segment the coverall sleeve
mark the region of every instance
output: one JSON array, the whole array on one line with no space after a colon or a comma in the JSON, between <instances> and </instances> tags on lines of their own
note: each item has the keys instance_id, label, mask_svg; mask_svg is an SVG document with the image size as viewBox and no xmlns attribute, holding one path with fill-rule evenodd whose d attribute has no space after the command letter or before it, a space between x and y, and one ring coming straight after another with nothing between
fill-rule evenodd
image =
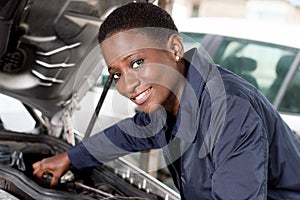
<instances>
[{"instance_id":1,"label":"coverall sleeve","mask_svg":"<svg viewBox=\"0 0 300 200\"><path fill-rule=\"evenodd\" d=\"M215 166L215 171L212 177L212 196L216 199L225 199L223 200L236 199L240 200L247 199L259 199L263 200L267 199L267 186L268 152L268 142L265 130L261 119L249 102L242 99L232 97L232 99L227 100L227 110L226 121L224 131L220 137L213 151L213 158Z\"/></svg>"},{"instance_id":2,"label":"coverall sleeve","mask_svg":"<svg viewBox=\"0 0 300 200\"><path fill-rule=\"evenodd\" d=\"M110 161L128 154L134 152L145 150L160 148L160 146L156 140L164 135L164 130L165 128L163 123L153 124L146 113L141 113L131 118L125 119L110 127L103 131L93 135L91 137L84 140L79 144L72 148L68 151L68 155L70 159L73 166L78 169L94 166Z\"/></svg>"}]
</instances>

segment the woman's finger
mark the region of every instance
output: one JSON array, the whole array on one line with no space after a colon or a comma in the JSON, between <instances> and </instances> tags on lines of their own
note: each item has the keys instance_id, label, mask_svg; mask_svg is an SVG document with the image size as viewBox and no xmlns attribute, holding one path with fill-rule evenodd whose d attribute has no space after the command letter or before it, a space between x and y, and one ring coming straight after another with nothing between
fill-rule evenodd
<instances>
[{"instance_id":1,"label":"woman's finger","mask_svg":"<svg viewBox=\"0 0 300 200\"><path fill-rule=\"evenodd\" d=\"M52 188L56 186L57 185L60 178L61 177L53 176L50 183L50 188Z\"/></svg>"}]
</instances>

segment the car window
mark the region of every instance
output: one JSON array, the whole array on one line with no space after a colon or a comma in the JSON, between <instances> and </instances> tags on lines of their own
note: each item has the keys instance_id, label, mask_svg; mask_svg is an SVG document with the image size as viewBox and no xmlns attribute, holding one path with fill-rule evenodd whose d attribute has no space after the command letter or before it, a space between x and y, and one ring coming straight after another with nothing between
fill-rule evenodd
<instances>
[{"instance_id":1,"label":"car window","mask_svg":"<svg viewBox=\"0 0 300 200\"><path fill-rule=\"evenodd\" d=\"M199 46L203 39L205 35L206 34L193 33L185 32L181 32L180 35L182 37L183 41L184 50L187 51L193 48L198 47L199 47Z\"/></svg>"},{"instance_id":2,"label":"car window","mask_svg":"<svg viewBox=\"0 0 300 200\"><path fill-rule=\"evenodd\" d=\"M283 112L292 113L300 113L300 65L299 65L285 93L279 107L279 110Z\"/></svg>"},{"instance_id":3,"label":"car window","mask_svg":"<svg viewBox=\"0 0 300 200\"><path fill-rule=\"evenodd\" d=\"M297 49L290 48L282 46L264 43L232 38L224 38L221 44L216 53L213 57L214 61L224 67L236 73L254 85L272 102L273 102L282 83L287 73L291 66L292 62L296 55Z\"/></svg>"},{"instance_id":4,"label":"car window","mask_svg":"<svg viewBox=\"0 0 300 200\"><path fill-rule=\"evenodd\" d=\"M273 103L286 76L299 50L294 48L254 41L228 37L221 37L223 38L218 45L216 52L211 55L215 63L219 64L241 76L255 86ZM300 65L286 91L278 110L282 112L295 113L300 113ZM183 38L183 42L186 49L199 46L206 34L202 34L185 32L181 34Z\"/></svg>"}]
</instances>

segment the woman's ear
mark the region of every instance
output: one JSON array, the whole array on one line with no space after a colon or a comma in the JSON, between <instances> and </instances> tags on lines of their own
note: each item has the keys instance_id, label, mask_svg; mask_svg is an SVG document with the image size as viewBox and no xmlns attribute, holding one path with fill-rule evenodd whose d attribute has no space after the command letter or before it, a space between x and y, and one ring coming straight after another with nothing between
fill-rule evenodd
<instances>
[{"instance_id":1,"label":"woman's ear","mask_svg":"<svg viewBox=\"0 0 300 200\"><path fill-rule=\"evenodd\" d=\"M177 34L172 34L169 38L167 45L168 45L168 50L174 55L174 59L177 61L181 58L183 57L184 51L182 42L182 38Z\"/></svg>"}]
</instances>

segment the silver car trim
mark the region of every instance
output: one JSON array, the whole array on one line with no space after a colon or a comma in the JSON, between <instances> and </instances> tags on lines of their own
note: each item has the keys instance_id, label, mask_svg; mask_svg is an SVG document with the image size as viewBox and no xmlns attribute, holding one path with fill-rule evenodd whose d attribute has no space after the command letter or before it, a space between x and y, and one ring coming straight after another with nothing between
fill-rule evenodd
<instances>
[{"instance_id":1,"label":"silver car trim","mask_svg":"<svg viewBox=\"0 0 300 200\"><path fill-rule=\"evenodd\" d=\"M50 56L56 54L65 50L72 49L81 45L81 44L81 43L79 42L69 45L64 46L47 52L40 52L42 51L35 52L38 54L44 56Z\"/></svg>"},{"instance_id":2,"label":"silver car trim","mask_svg":"<svg viewBox=\"0 0 300 200\"><path fill-rule=\"evenodd\" d=\"M54 77L48 77L33 69L34 70L31 70L32 73L40 79L44 81L47 81L55 83L63 83L64 81L65 80L57 79Z\"/></svg>"},{"instance_id":3,"label":"silver car trim","mask_svg":"<svg viewBox=\"0 0 300 200\"><path fill-rule=\"evenodd\" d=\"M23 38L36 42L50 42L56 40L57 38L56 36L52 36L40 37L36 36L24 35Z\"/></svg>"},{"instance_id":4,"label":"silver car trim","mask_svg":"<svg viewBox=\"0 0 300 200\"><path fill-rule=\"evenodd\" d=\"M36 60L36 63L44 67L49 68L61 68L74 67L75 65L75 63L62 63L50 64L46 62L40 60Z\"/></svg>"}]
</instances>

